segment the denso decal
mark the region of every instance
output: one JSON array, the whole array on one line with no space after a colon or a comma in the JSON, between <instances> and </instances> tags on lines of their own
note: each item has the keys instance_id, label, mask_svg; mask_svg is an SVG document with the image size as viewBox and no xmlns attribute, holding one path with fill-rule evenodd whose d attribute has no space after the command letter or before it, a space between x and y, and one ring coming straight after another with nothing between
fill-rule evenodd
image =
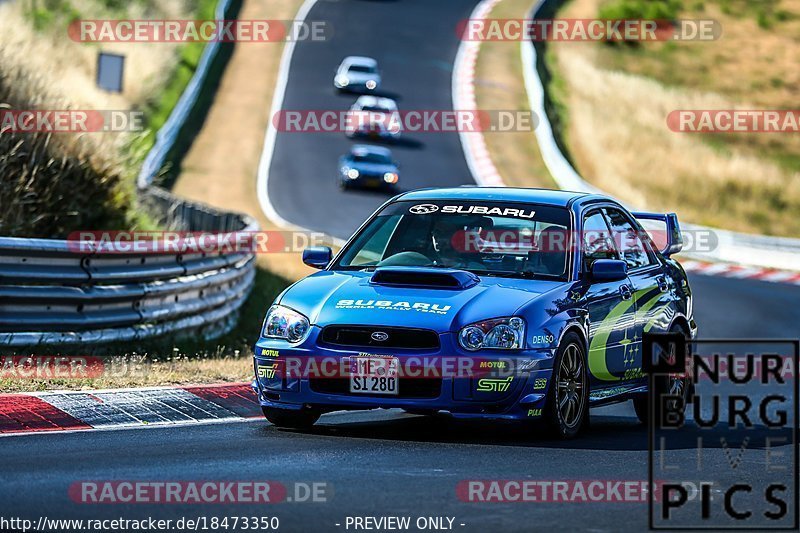
<instances>
[{"instance_id":1,"label":"denso decal","mask_svg":"<svg viewBox=\"0 0 800 533\"><path fill-rule=\"evenodd\" d=\"M504 207L505 208L495 207L490 207L478 205L447 205L441 207L441 212L446 213L492 215L523 218L530 219L534 218L535 211L527 211L523 209Z\"/></svg>"},{"instance_id":2,"label":"denso decal","mask_svg":"<svg viewBox=\"0 0 800 533\"><path fill-rule=\"evenodd\" d=\"M370 300L372 299L362 300L342 299L337 302L335 307L338 309L384 309L402 311L413 311L440 314L445 314L450 310L452 306L435 304L423 302L396 301L388 300Z\"/></svg>"}]
</instances>

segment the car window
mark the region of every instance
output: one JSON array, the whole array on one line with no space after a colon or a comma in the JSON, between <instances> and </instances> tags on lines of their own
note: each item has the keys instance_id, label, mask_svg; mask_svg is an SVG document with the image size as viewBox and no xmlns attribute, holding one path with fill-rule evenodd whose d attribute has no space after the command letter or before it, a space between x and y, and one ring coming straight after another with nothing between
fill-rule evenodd
<instances>
[{"instance_id":1,"label":"car window","mask_svg":"<svg viewBox=\"0 0 800 533\"><path fill-rule=\"evenodd\" d=\"M595 211L584 218L582 238L581 240L584 259L584 266L585 270L589 270L596 259L619 259L615 248L611 233L602 212Z\"/></svg>"},{"instance_id":2,"label":"car window","mask_svg":"<svg viewBox=\"0 0 800 533\"><path fill-rule=\"evenodd\" d=\"M386 155L374 153L370 153L363 155L353 155L352 158L354 162L375 163L387 164L391 162L390 158Z\"/></svg>"},{"instance_id":3,"label":"car window","mask_svg":"<svg viewBox=\"0 0 800 533\"><path fill-rule=\"evenodd\" d=\"M390 238L396 227L401 215L390 215L392 216L379 217L369 229L369 233L365 235L364 243L352 260L350 264L354 266L363 265L372 265L382 260Z\"/></svg>"},{"instance_id":4,"label":"car window","mask_svg":"<svg viewBox=\"0 0 800 533\"><path fill-rule=\"evenodd\" d=\"M376 70L372 67L361 65L351 65L348 70L351 72L370 73L376 72L374 71Z\"/></svg>"},{"instance_id":5,"label":"car window","mask_svg":"<svg viewBox=\"0 0 800 533\"><path fill-rule=\"evenodd\" d=\"M616 244L620 252L622 257L628 265L629 270L631 270L651 264L651 259L644 244L641 239L637 230L629 220L619 209L607 208L604 210Z\"/></svg>"}]
</instances>

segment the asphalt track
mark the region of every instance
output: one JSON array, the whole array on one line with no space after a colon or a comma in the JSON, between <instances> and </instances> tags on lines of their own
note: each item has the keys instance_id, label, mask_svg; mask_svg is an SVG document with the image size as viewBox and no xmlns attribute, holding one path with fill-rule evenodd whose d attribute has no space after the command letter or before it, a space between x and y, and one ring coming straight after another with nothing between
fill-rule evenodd
<instances>
[{"instance_id":1,"label":"asphalt track","mask_svg":"<svg viewBox=\"0 0 800 533\"><path fill-rule=\"evenodd\" d=\"M261 420L226 424L23 436L0 439L0 515L59 518L279 516L282 531L344 531L346 516L453 516L455 531L527 531L546 530L639 531L647 528L647 505L631 503L464 503L455 496L458 481L477 479L574 479L647 480L647 433L635 420L630 403L593 410L592 425L581 439L565 443L546 440L522 426L450 421L387 411L325 415L311 432L280 431ZM476 0L321 1L313 9L308 18L332 21L336 38L325 44L300 43L295 51L285 104L286 109L346 109L353 97L334 95L330 82L334 67L345 54L371 54L381 62L386 90L397 94L401 108L449 108L451 68L458 44L451 27L468 15ZM270 196L279 214L290 221L344 238L386 197L379 194L340 192L334 182L336 159L352 143L341 134L278 134L270 178ZM289 486L294 482L327 482L329 501L314 503L283 503L265 506L135 505L79 505L68 499L68 487L77 480L274 480ZM695 313L702 337L800 337L800 286L691 275L695 296ZM428 134L394 150L403 167L403 184L406 188L471 182L456 134ZM693 442L682 440L670 448L668 459L681 463L694 461Z\"/></svg>"},{"instance_id":2,"label":"asphalt track","mask_svg":"<svg viewBox=\"0 0 800 533\"><path fill-rule=\"evenodd\" d=\"M325 42L299 42L295 47L283 104L283 110L347 110L358 96L349 94L337 94L332 86L335 69L347 55L367 55L376 58L382 71L382 94L395 98L401 110L452 110L451 87L452 70L459 43L456 33L457 23L469 16L478 0L320 0L309 12L307 20L326 20L333 27L333 37ZM341 191L337 184L338 160L354 143L341 132L321 133L278 132L269 175L268 191L271 203L281 217L302 227L324 232L339 238L346 238L382 203L390 197L389 193ZM390 149L401 166L399 190L410 190L424 187L474 184L464 158L458 133L408 133Z\"/></svg>"}]
</instances>

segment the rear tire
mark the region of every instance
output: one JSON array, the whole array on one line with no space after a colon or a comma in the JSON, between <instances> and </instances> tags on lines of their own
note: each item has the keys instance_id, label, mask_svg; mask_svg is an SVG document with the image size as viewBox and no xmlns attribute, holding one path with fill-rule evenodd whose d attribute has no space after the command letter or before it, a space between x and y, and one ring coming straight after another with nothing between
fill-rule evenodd
<instances>
[{"instance_id":1,"label":"rear tire","mask_svg":"<svg viewBox=\"0 0 800 533\"><path fill-rule=\"evenodd\" d=\"M553 372L545 406L544 421L550 434L560 439L570 439L575 437L588 425L589 413L589 383L587 367L587 361L584 344L578 335L574 333L568 333L562 341L554 361Z\"/></svg>"},{"instance_id":2,"label":"rear tire","mask_svg":"<svg viewBox=\"0 0 800 533\"><path fill-rule=\"evenodd\" d=\"M309 409L297 410L299 411L278 408L266 407L262 407L262 411L266 419L274 425L281 428L302 429L307 429L313 426L321 415L319 412Z\"/></svg>"},{"instance_id":3,"label":"rear tire","mask_svg":"<svg viewBox=\"0 0 800 533\"><path fill-rule=\"evenodd\" d=\"M655 380L655 389L652 393L656 399L664 394L676 395L682 397L682 410L684 414L692 394L691 372L687 371L684 375L680 374L657 376ZM638 419L643 424L647 424L650 416L648 401L650 394L637 397L633 399L634 409ZM682 333L689 339L688 335L684 329L678 326L673 326L669 331L673 333ZM660 412L661 404L656 400L655 411L656 420L660 420Z\"/></svg>"}]
</instances>

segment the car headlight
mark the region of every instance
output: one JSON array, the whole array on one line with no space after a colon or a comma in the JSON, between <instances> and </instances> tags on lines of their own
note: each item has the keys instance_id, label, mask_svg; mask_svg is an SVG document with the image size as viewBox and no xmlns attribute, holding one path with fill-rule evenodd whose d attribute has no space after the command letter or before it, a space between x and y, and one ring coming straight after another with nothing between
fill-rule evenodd
<instances>
[{"instance_id":1,"label":"car headlight","mask_svg":"<svg viewBox=\"0 0 800 533\"><path fill-rule=\"evenodd\" d=\"M377 86L377 82L373 80L368 80L365 85L367 89L369 89L371 90L376 88Z\"/></svg>"},{"instance_id":2,"label":"car headlight","mask_svg":"<svg viewBox=\"0 0 800 533\"><path fill-rule=\"evenodd\" d=\"M346 86L349 85L349 79L347 76L341 75L337 77L337 83L342 86Z\"/></svg>"},{"instance_id":3,"label":"car headlight","mask_svg":"<svg viewBox=\"0 0 800 533\"><path fill-rule=\"evenodd\" d=\"M386 183L393 184L397 182L398 180L398 176L396 173L388 172L383 175L383 178Z\"/></svg>"},{"instance_id":4,"label":"car headlight","mask_svg":"<svg viewBox=\"0 0 800 533\"><path fill-rule=\"evenodd\" d=\"M262 331L262 336L269 338L275 338L284 339L292 343L297 343L304 339L310 328L309 320L303 315L289 308L279 305L273 305L269 310L265 319Z\"/></svg>"},{"instance_id":5,"label":"car headlight","mask_svg":"<svg viewBox=\"0 0 800 533\"><path fill-rule=\"evenodd\" d=\"M524 343L525 327L525 321L519 317L508 317L487 320L468 325L461 329L458 336L460 345L465 349L471 351L482 349L503 349L508 350L521 349Z\"/></svg>"},{"instance_id":6,"label":"car headlight","mask_svg":"<svg viewBox=\"0 0 800 533\"><path fill-rule=\"evenodd\" d=\"M351 179L356 179L358 178L360 174L358 170L356 169L352 169L352 168L347 171L347 176Z\"/></svg>"}]
</instances>

